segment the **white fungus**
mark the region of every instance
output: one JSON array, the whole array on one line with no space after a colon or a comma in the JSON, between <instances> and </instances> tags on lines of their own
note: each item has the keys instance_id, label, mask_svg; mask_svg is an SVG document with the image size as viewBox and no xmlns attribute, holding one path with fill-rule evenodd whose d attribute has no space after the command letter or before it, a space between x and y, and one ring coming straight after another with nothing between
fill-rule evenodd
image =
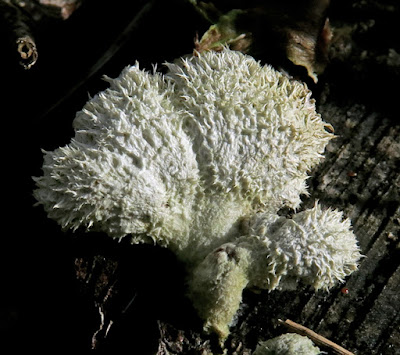
<instances>
[{"instance_id":1,"label":"white fungus","mask_svg":"<svg viewBox=\"0 0 400 355\"><path fill-rule=\"evenodd\" d=\"M102 231L115 238L130 237L133 243L155 243L170 249L186 264L190 275L189 294L207 329L217 332L223 340L229 333L229 327L241 301L242 290L249 286L271 290L293 288L299 280L316 288L328 289L356 269L360 254L348 220L342 221L342 214L330 209L322 210L318 204L312 209L297 214L291 219L277 216L277 211L283 207L299 208L301 194L306 194L307 172L320 161L326 145L333 135L327 131L328 126L316 112L311 93L304 84L290 79L269 66L262 66L249 56L225 48L222 52L205 52L167 65L168 74L150 73L140 70L138 64L125 68L117 79L108 79L111 87L92 98L76 116L74 123L75 135L70 144L44 155L43 176L35 178L37 186L34 195L50 217L66 228Z\"/></svg>"},{"instance_id":2,"label":"white fungus","mask_svg":"<svg viewBox=\"0 0 400 355\"><path fill-rule=\"evenodd\" d=\"M287 333L260 343L257 347L253 354L254 355L317 355L322 353L319 348L313 344L313 342L307 337L292 333Z\"/></svg>"}]
</instances>

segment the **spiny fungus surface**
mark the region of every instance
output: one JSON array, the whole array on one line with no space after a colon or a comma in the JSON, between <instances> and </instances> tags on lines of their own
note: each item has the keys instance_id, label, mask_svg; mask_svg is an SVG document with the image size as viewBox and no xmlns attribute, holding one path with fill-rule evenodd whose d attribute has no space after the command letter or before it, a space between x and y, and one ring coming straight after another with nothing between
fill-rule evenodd
<instances>
[{"instance_id":1,"label":"spiny fungus surface","mask_svg":"<svg viewBox=\"0 0 400 355\"><path fill-rule=\"evenodd\" d=\"M283 207L299 208L301 194L306 194L307 172L320 161L326 145L333 135L325 129L330 126L323 122L305 85L289 78L268 66L262 66L251 57L224 48L222 52L206 52L168 64L167 75L140 70L138 64L124 69L117 79L108 79L111 87L92 98L76 116L74 122L75 136L68 145L44 154L43 176L35 178L37 188L33 193L49 216L65 228L103 231L113 238L130 237L133 243L156 243L170 249L187 265L189 294L208 331L216 331L223 340L229 333L229 327L240 304L243 288L252 286L270 290L293 288L300 280L316 288L327 289L356 269L360 254L348 220L342 221L342 214L330 209L322 210L318 204L312 209L297 214L291 219L277 216L277 211Z\"/></svg>"},{"instance_id":2,"label":"spiny fungus surface","mask_svg":"<svg viewBox=\"0 0 400 355\"><path fill-rule=\"evenodd\" d=\"M313 344L313 342L307 337L292 333L287 333L260 343L257 347L253 355L317 355L322 353L319 348Z\"/></svg>"}]
</instances>

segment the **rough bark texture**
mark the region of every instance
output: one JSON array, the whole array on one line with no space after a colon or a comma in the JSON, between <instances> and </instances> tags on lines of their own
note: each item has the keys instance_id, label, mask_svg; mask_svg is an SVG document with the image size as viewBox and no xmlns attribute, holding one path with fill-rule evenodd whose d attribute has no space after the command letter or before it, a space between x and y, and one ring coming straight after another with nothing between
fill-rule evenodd
<instances>
[{"instance_id":1,"label":"rough bark texture","mask_svg":"<svg viewBox=\"0 0 400 355\"><path fill-rule=\"evenodd\" d=\"M103 235L63 233L40 209L33 207L31 175L40 175L41 157L40 148L51 150L70 141L73 114L82 107L87 98L107 86L100 79L101 75L117 76L123 67L137 60L145 67L191 53L196 33L203 33L209 26L190 6L179 3L155 2L132 23L134 17L149 3L117 1L111 9L107 2L87 0L67 21L57 22L49 20L34 34L42 54L29 73L21 69L13 56L4 51L1 68L8 78L3 87L8 95L1 98L5 108L3 133L11 142L3 140L3 184L6 195L1 253L2 289L0 308L0 328L5 337L0 346L12 345L15 351L28 350L84 352L94 347L95 353L182 354L204 354L218 351L216 339L201 333L201 323L185 297L184 270L167 250L146 246L132 246L124 242L118 244ZM397 111L400 74L400 46L397 35L399 2L366 0L352 1L332 1L329 16L334 35L330 53L330 62L316 85L309 81L324 120L332 124L338 137L329 144L324 162L310 174L310 197L305 197L303 207L310 207L317 198L322 204L343 210L352 221L364 255L359 271L329 293L315 293L304 287L292 292L244 292L244 302L226 345L230 354L250 354L258 342L286 332L277 320L288 318L307 327L357 354L400 354L400 271L400 121ZM7 48L5 39L1 37L3 48Z\"/></svg>"}]
</instances>

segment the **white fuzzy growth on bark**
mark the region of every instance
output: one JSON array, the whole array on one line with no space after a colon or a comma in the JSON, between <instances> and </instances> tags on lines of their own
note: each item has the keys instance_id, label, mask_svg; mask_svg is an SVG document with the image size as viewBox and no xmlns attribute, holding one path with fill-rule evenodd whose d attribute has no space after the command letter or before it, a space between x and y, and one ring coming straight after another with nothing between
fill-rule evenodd
<instances>
[{"instance_id":1,"label":"white fuzzy growth on bark","mask_svg":"<svg viewBox=\"0 0 400 355\"><path fill-rule=\"evenodd\" d=\"M45 208L50 218L54 219L65 228L85 227L103 231L114 238L132 234L134 242L142 242L149 237L159 244L172 244L171 248L186 249L189 244L216 246L213 240L223 239L236 221L253 210L262 209L273 213L285 205L296 209L300 202L300 194L306 193L307 171L319 161L325 146L332 135L325 130L326 125L315 111L314 103L304 85L289 79L268 66L261 67L253 58L227 49L221 53L208 52L173 64L167 64L169 72L165 77L139 70L138 65L125 69L116 80L109 79L111 87L90 100L76 116L74 123L76 134L68 146L46 153L43 177L38 178L35 196Z\"/></svg>"},{"instance_id":2,"label":"white fuzzy growth on bark","mask_svg":"<svg viewBox=\"0 0 400 355\"><path fill-rule=\"evenodd\" d=\"M317 355L321 353L320 349L314 345L312 341L307 337L292 333L288 333L268 340L259 344L253 354L254 355L273 355L277 354L282 355Z\"/></svg>"},{"instance_id":3,"label":"white fuzzy growth on bark","mask_svg":"<svg viewBox=\"0 0 400 355\"><path fill-rule=\"evenodd\" d=\"M223 339L229 332L229 325L240 304L242 289L248 285L269 289L288 289L300 279L316 288L328 288L354 270L360 255L348 221L341 222L342 214L329 210L322 212L319 207L297 214L290 220L278 217L276 211L285 206L295 209L300 205L300 194L306 194L307 172L321 160L326 144L334 136L326 131L327 125L315 111L315 105L306 86L285 76L268 66L262 66L251 57L226 49L219 53L207 52L167 65L169 72L165 75L141 71L137 65L125 68L117 79L108 79L111 87L92 98L77 115L74 121L75 136L67 146L45 153L42 176L36 179L37 188L33 194L49 215L64 228L100 230L117 239L129 235L133 243L156 243L169 248L187 264L193 275L189 283L194 305L205 320L206 328L218 332Z\"/></svg>"}]
</instances>

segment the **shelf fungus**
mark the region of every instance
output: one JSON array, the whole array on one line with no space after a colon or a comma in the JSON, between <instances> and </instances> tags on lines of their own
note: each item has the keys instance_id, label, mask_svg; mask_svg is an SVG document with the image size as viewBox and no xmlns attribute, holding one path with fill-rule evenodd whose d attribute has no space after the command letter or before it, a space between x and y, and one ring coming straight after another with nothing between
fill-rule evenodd
<instances>
[{"instance_id":1,"label":"shelf fungus","mask_svg":"<svg viewBox=\"0 0 400 355\"><path fill-rule=\"evenodd\" d=\"M76 116L74 122L75 136L68 145L44 154L43 176L35 178L37 186L33 194L50 217L66 228L102 231L115 238L129 237L133 243L154 243L171 249L188 268L188 292L207 330L216 332L223 341L229 333L229 327L240 305L243 289L249 286L268 290L291 289L300 281L318 289L328 289L356 269L360 254L349 220L342 218L342 213L316 205L289 218L278 216L277 211L284 207L298 209L301 195L307 193L307 172L320 161L326 145L333 135L317 113L310 92L304 84L290 79L269 66L262 66L251 57L225 48L220 52L205 52L166 65L169 71L165 74L144 72L136 65L125 68L117 79L107 78L111 87L92 98Z\"/></svg>"}]
</instances>

